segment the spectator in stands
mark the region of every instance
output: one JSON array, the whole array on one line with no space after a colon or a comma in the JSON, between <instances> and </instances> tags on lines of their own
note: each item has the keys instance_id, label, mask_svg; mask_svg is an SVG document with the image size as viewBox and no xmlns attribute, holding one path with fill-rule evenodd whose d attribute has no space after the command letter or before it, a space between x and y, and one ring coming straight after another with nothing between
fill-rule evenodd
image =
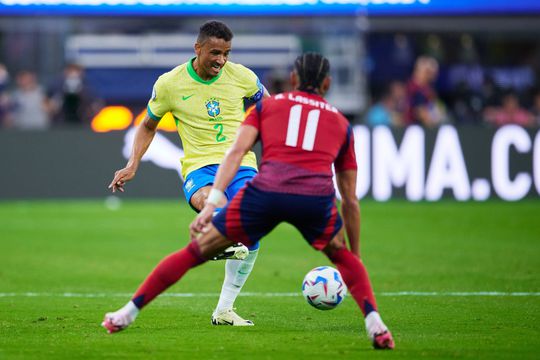
<instances>
[{"instance_id":1,"label":"spectator in stands","mask_svg":"<svg viewBox=\"0 0 540 360\"><path fill-rule=\"evenodd\" d=\"M47 107L46 97L44 92L37 82L36 76L33 72L27 71L22 71L16 75L16 88L12 96L12 102L13 114L11 123L7 125L16 129L27 130L43 130L49 127L49 118L47 112Z\"/></svg>"},{"instance_id":2,"label":"spectator in stands","mask_svg":"<svg viewBox=\"0 0 540 360\"><path fill-rule=\"evenodd\" d=\"M520 106L519 99L515 93L509 92L503 97L501 106L493 108L487 108L484 113L485 121L489 124L499 127L508 124L515 124L523 126L533 126L533 118L532 114Z\"/></svg>"},{"instance_id":3,"label":"spectator in stands","mask_svg":"<svg viewBox=\"0 0 540 360\"><path fill-rule=\"evenodd\" d=\"M77 125L88 124L93 116L95 115L101 106L100 102L93 98L84 80L84 70L79 64L68 64L64 70L62 78L57 81L49 91L51 106L54 112L54 118L55 122L72 125Z\"/></svg>"},{"instance_id":4,"label":"spectator in stands","mask_svg":"<svg viewBox=\"0 0 540 360\"><path fill-rule=\"evenodd\" d=\"M400 126L404 125L404 118L407 100L406 93L406 88L404 84L395 80L389 85L381 98L378 102L371 106L366 115L366 122L370 127L382 125L387 126Z\"/></svg>"},{"instance_id":5,"label":"spectator in stands","mask_svg":"<svg viewBox=\"0 0 540 360\"><path fill-rule=\"evenodd\" d=\"M438 63L434 58L426 56L422 56L417 59L412 76L407 85L407 112L406 125L419 124L428 127L433 127L438 125L447 120L445 107L438 99L435 91L432 85L438 77Z\"/></svg>"}]
</instances>

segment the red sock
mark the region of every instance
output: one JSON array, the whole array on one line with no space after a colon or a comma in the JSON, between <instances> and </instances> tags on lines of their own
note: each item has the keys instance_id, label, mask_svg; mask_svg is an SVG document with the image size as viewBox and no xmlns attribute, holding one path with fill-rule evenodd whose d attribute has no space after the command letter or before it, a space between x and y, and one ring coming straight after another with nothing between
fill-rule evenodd
<instances>
[{"instance_id":1,"label":"red sock","mask_svg":"<svg viewBox=\"0 0 540 360\"><path fill-rule=\"evenodd\" d=\"M188 246L177 252L169 255L162 260L145 280L133 296L132 301L140 310L156 297L163 292L169 287L175 283L190 269L206 261L201 255L199 247L195 242L191 242Z\"/></svg>"},{"instance_id":2,"label":"red sock","mask_svg":"<svg viewBox=\"0 0 540 360\"><path fill-rule=\"evenodd\" d=\"M333 254L330 259L337 267L343 278L348 288L349 292L353 297L363 312L364 316L366 316L373 311L377 311L377 308L374 295L372 290L367 271L361 260L347 249L340 249Z\"/></svg>"}]
</instances>

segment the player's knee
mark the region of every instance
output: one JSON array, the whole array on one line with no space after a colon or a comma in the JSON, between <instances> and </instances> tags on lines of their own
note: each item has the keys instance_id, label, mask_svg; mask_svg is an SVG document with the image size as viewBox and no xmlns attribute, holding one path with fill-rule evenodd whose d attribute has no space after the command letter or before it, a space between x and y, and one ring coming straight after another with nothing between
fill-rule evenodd
<instances>
[{"instance_id":1,"label":"player's knee","mask_svg":"<svg viewBox=\"0 0 540 360\"><path fill-rule=\"evenodd\" d=\"M191 205L196 209L200 211L201 210L203 209L207 199L210 188L211 187L203 187L195 192L192 196L190 200Z\"/></svg>"},{"instance_id":2,"label":"player's knee","mask_svg":"<svg viewBox=\"0 0 540 360\"><path fill-rule=\"evenodd\" d=\"M207 199L212 186L205 186L196 191L191 197L190 202L193 207L199 211L203 209L206 204ZM225 206L227 202L226 198L222 199L221 199L218 205L219 207L223 207Z\"/></svg>"}]
</instances>

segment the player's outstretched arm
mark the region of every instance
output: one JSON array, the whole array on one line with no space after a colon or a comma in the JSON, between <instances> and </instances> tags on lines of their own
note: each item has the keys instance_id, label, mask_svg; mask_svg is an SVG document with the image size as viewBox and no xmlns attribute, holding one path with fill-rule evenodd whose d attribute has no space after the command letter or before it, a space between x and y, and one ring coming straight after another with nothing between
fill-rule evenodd
<instances>
[{"instance_id":1,"label":"player's outstretched arm","mask_svg":"<svg viewBox=\"0 0 540 360\"><path fill-rule=\"evenodd\" d=\"M158 122L152 119L147 115L146 116L138 127L136 132L131 155L129 161L123 169L116 171L113 179L108 187L113 193L117 191L124 192L124 186L126 182L134 178L139 165L142 158L152 141L157 130Z\"/></svg>"},{"instance_id":2,"label":"player's outstretched arm","mask_svg":"<svg viewBox=\"0 0 540 360\"><path fill-rule=\"evenodd\" d=\"M232 180L237 172L243 158L246 153L252 148L256 141L258 136L258 130L254 127L250 125L242 125L238 130L235 142L226 153L224 158L218 169L213 186L210 192L205 206L190 225L190 234L192 240L206 228L212 217L217 205L224 196L224 190Z\"/></svg>"},{"instance_id":3,"label":"player's outstretched arm","mask_svg":"<svg viewBox=\"0 0 540 360\"><path fill-rule=\"evenodd\" d=\"M341 205L342 215L351 251L356 255L360 256L359 246L360 230L360 211L359 202L356 196L356 186L357 170L346 170L341 172L336 173L336 177L338 188L342 197L342 203Z\"/></svg>"}]
</instances>

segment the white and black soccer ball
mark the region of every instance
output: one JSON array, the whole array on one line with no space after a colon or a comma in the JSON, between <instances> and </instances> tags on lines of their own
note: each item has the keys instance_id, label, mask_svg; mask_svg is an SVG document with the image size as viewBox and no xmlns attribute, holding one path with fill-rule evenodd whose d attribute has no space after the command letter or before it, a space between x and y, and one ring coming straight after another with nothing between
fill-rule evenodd
<instances>
[{"instance_id":1,"label":"white and black soccer ball","mask_svg":"<svg viewBox=\"0 0 540 360\"><path fill-rule=\"evenodd\" d=\"M341 303L347 294L347 288L338 270L328 266L322 266L313 269L305 276L302 287L302 292L308 303L319 310L328 310L333 309Z\"/></svg>"}]
</instances>

